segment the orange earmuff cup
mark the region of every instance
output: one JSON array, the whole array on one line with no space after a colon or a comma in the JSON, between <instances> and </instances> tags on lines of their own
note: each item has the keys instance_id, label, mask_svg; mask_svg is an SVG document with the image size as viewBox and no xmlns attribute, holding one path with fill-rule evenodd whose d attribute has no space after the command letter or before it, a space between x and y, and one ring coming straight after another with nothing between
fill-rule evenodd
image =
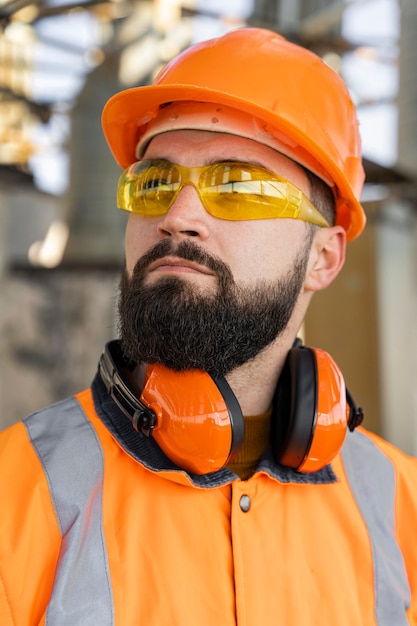
<instances>
[{"instance_id":1,"label":"orange earmuff cup","mask_svg":"<svg viewBox=\"0 0 417 626\"><path fill-rule=\"evenodd\" d=\"M322 350L303 347L296 347L289 352L277 389L275 400L275 414L272 421L272 445L277 462L301 472L314 472L326 466L334 458L341 448L346 434L349 416L344 379L338 367L330 355Z\"/></svg>"},{"instance_id":2,"label":"orange earmuff cup","mask_svg":"<svg viewBox=\"0 0 417 626\"><path fill-rule=\"evenodd\" d=\"M176 372L160 364L148 365L141 401L156 414L156 425L152 433L153 438L165 454L179 466L192 473L205 474L221 469L237 454L243 441L244 426L242 414L238 402L225 379L212 378L209 374L195 370Z\"/></svg>"},{"instance_id":3,"label":"orange earmuff cup","mask_svg":"<svg viewBox=\"0 0 417 626\"><path fill-rule=\"evenodd\" d=\"M339 368L328 354L322 350L314 349L317 371L317 404L313 434L310 447L305 459L298 469L302 472L312 472L320 469L332 461L341 448L346 435L349 416L349 407L346 401L345 383Z\"/></svg>"}]
</instances>

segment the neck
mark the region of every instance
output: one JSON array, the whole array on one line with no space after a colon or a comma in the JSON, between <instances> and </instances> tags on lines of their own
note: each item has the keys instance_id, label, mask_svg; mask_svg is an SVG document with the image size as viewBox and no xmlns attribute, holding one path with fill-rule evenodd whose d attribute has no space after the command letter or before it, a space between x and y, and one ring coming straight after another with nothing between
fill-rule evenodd
<instances>
[{"instance_id":1,"label":"neck","mask_svg":"<svg viewBox=\"0 0 417 626\"><path fill-rule=\"evenodd\" d=\"M227 374L226 378L238 401L244 415L258 415L267 411L271 405L279 377L288 353L292 346L295 338L295 334L288 337L281 337L249 362Z\"/></svg>"}]
</instances>

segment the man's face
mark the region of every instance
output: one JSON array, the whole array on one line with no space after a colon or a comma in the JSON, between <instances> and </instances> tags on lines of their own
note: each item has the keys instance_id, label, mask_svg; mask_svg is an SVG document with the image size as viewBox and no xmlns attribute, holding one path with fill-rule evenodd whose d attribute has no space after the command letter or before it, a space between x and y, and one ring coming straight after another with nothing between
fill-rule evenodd
<instances>
[{"instance_id":1,"label":"man's face","mask_svg":"<svg viewBox=\"0 0 417 626\"><path fill-rule=\"evenodd\" d=\"M311 243L306 223L291 219L271 219L240 221L229 221L216 218L206 212L194 188L186 185L166 215L155 217L130 215L126 232L126 271L122 281L120 305L120 326L125 353L134 361L161 362L175 369L204 369L213 374L225 374L254 357L284 331L290 320L302 289ZM304 172L291 161L270 148L253 141L230 135L201 131L176 131L155 137L148 148L145 158L163 158L189 167L199 166L218 161L233 160L259 164L285 177L308 194L308 185Z\"/></svg>"}]
</instances>

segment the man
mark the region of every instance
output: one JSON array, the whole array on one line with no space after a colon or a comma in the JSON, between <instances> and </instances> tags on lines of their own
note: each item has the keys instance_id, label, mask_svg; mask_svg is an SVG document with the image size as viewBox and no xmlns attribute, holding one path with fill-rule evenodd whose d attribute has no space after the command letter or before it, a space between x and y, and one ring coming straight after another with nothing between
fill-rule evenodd
<instances>
[{"instance_id":1,"label":"man","mask_svg":"<svg viewBox=\"0 0 417 626\"><path fill-rule=\"evenodd\" d=\"M1 625L182 625L396 625L417 624L417 549L413 534L417 523L417 462L357 426L361 418L334 362L323 351L300 347L296 336L313 294L331 284L343 265L346 242L361 234L365 219L359 200L363 181L357 120L348 92L336 74L311 53L266 30L243 29L193 47L169 64L152 86L125 91L113 97L105 107L102 124L112 152L124 170L118 187L118 205L130 213L126 231L126 266L120 287L120 340L107 346L91 389L32 416L1 434Z\"/></svg>"}]
</instances>

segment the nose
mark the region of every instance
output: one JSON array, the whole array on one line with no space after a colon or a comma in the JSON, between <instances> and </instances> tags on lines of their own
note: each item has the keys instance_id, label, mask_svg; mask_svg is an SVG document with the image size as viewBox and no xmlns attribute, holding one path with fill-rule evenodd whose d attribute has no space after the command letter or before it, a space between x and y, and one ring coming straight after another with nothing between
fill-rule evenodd
<instances>
[{"instance_id":1,"label":"nose","mask_svg":"<svg viewBox=\"0 0 417 626\"><path fill-rule=\"evenodd\" d=\"M158 232L161 237L172 237L177 239L181 239L189 237L197 238L204 240L208 238L210 230L209 222L212 218L206 211L203 206L197 191L192 184L187 184L181 190L175 201L169 210L160 220L158 224Z\"/></svg>"}]
</instances>

